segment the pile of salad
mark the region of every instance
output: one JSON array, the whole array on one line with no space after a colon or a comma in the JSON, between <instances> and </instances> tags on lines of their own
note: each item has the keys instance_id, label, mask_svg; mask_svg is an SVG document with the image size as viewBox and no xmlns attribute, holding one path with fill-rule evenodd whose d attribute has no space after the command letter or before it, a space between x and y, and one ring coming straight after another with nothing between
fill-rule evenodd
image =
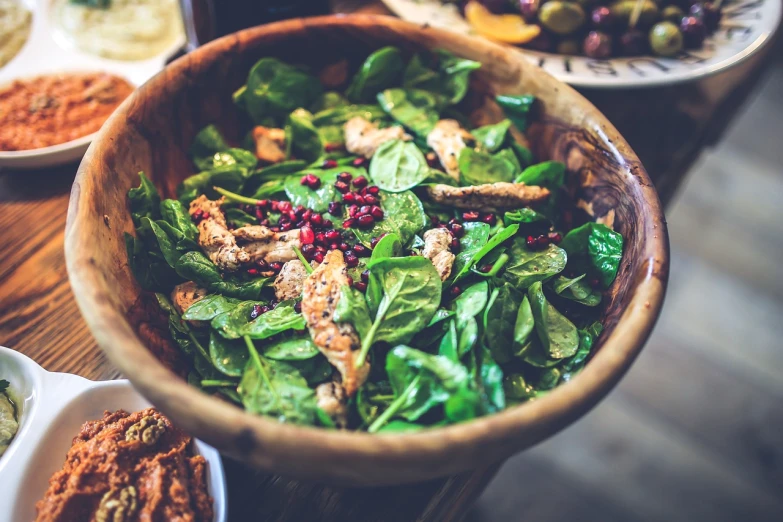
<instances>
[{"instance_id":1,"label":"pile of salad","mask_svg":"<svg viewBox=\"0 0 783 522\"><path fill-rule=\"evenodd\" d=\"M534 399L570 378L584 366L600 333L601 294L613 283L622 256L623 239L608 220L598 224L568 198L566 166L556 161L535 162L523 136L535 100L532 96L500 95L482 102L500 105L508 119L474 129L467 117L470 76L481 65L440 50L407 58L398 48L389 47L373 52L351 77L346 66L329 66L318 77L308 70L270 57L259 60L233 98L249 128L240 148L228 143L219 129L209 125L197 135L190 151L197 172L180 183L176 199L162 199L143 172L139 186L128 193L136 235L126 235L129 264L140 286L156 295L173 340L190 363L189 382L210 393L217 393L253 412L291 423L378 432L405 432L462 422Z\"/></svg>"}]
</instances>

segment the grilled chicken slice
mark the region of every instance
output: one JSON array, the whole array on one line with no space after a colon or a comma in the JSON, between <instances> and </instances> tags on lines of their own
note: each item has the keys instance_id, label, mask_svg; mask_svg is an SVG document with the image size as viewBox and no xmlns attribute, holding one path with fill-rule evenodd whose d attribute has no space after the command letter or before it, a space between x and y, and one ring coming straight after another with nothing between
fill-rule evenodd
<instances>
[{"instance_id":1,"label":"grilled chicken slice","mask_svg":"<svg viewBox=\"0 0 783 522\"><path fill-rule=\"evenodd\" d=\"M340 297L340 289L349 283L346 264L342 252L338 250L328 252L323 262L306 278L303 289L302 312L314 343L341 375L344 389L347 396L352 396L365 381L369 372L369 364L365 364L360 368L356 367L355 360L359 353L360 340L353 326L348 323L335 323L333 316Z\"/></svg>"},{"instance_id":2,"label":"grilled chicken slice","mask_svg":"<svg viewBox=\"0 0 783 522\"><path fill-rule=\"evenodd\" d=\"M361 117L356 116L344 124L345 145L348 152L366 157L370 159L381 144L394 139L401 139L407 141L413 138L405 133L403 128L396 126L380 129L373 123Z\"/></svg>"},{"instance_id":3,"label":"grilled chicken slice","mask_svg":"<svg viewBox=\"0 0 783 522\"><path fill-rule=\"evenodd\" d=\"M283 301L298 298L302 293L303 284L308 275L306 268L302 262L298 259L293 259L285 263L274 281L275 296L278 301Z\"/></svg>"},{"instance_id":4,"label":"grilled chicken slice","mask_svg":"<svg viewBox=\"0 0 783 522\"><path fill-rule=\"evenodd\" d=\"M285 160L285 130L277 128L269 128L261 126L256 126L253 130L253 138L256 144L256 156L259 160L270 163L277 163Z\"/></svg>"},{"instance_id":5,"label":"grilled chicken slice","mask_svg":"<svg viewBox=\"0 0 783 522\"><path fill-rule=\"evenodd\" d=\"M235 236L228 230L225 217L221 209L224 198L215 201L209 200L206 196L202 195L190 202L189 214L200 219L198 226L199 234L198 243L210 259L223 271L235 271L241 265L250 261L250 256L237 245Z\"/></svg>"},{"instance_id":6,"label":"grilled chicken slice","mask_svg":"<svg viewBox=\"0 0 783 522\"><path fill-rule=\"evenodd\" d=\"M297 258L293 247L301 248L298 229L282 232L274 232L265 226L257 225L250 225L233 230L233 235L242 246L243 251L249 256L250 261L256 263L263 260L268 263L275 262L283 263Z\"/></svg>"},{"instance_id":7,"label":"grilled chicken slice","mask_svg":"<svg viewBox=\"0 0 783 522\"><path fill-rule=\"evenodd\" d=\"M451 232L444 228L436 228L426 231L423 237L425 245L422 251L422 255L431 261L439 274L442 281L445 281L450 275L455 256L450 249L452 238Z\"/></svg>"},{"instance_id":8,"label":"grilled chicken slice","mask_svg":"<svg viewBox=\"0 0 783 522\"><path fill-rule=\"evenodd\" d=\"M343 386L339 382L331 381L317 385L315 392L316 394L317 406L327 414L334 422L337 427L343 429L347 427L348 407L348 396Z\"/></svg>"},{"instance_id":9,"label":"grilled chicken slice","mask_svg":"<svg viewBox=\"0 0 783 522\"><path fill-rule=\"evenodd\" d=\"M489 212L494 212L525 207L545 200L550 194L548 189L536 186L530 186L520 183L499 182L497 183L487 184L464 187L456 187L440 184L433 185L426 188L427 196L434 202L458 208Z\"/></svg>"},{"instance_id":10,"label":"grilled chicken slice","mask_svg":"<svg viewBox=\"0 0 783 522\"><path fill-rule=\"evenodd\" d=\"M427 136L427 144L435 151L439 158L441 163L446 170L447 174L456 180L459 180L460 174L458 164L458 160L460 151L468 146L468 142L472 143L476 140L467 130L463 129L457 121L452 119L443 119L438 121L434 128Z\"/></svg>"},{"instance_id":11,"label":"grilled chicken slice","mask_svg":"<svg viewBox=\"0 0 783 522\"><path fill-rule=\"evenodd\" d=\"M208 291L194 282L189 281L174 287L171 294L172 305L181 316L191 306L206 296ZM200 327L205 324L201 321L188 321L193 327Z\"/></svg>"}]
</instances>

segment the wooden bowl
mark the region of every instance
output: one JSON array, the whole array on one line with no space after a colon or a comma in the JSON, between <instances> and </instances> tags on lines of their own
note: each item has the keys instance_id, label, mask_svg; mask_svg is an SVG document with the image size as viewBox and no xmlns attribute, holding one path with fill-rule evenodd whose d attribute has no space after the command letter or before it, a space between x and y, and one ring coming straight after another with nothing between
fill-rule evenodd
<instances>
[{"instance_id":1,"label":"wooden bowl","mask_svg":"<svg viewBox=\"0 0 783 522\"><path fill-rule=\"evenodd\" d=\"M539 70L514 51L480 40L386 17L357 15L292 20L246 30L217 40L174 62L130 97L106 123L82 160L72 189L65 244L68 271L77 302L100 347L141 392L179 426L228 455L255 467L289 476L365 486L412 482L459 472L508 457L554 434L587 412L619 381L643 346L661 309L668 273L668 243L666 225L656 192L637 157L611 124L577 92ZM148 313L128 313L141 296L128 265L122 233L134 233L125 193L138 183L137 172L145 171L165 195L172 196L178 182L194 171L186 152L197 131L215 121L224 131L238 125L230 94L243 83L250 68L259 58L269 55L317 67L345 58L358 64L374 49L393 44L407 50L442 48L482 63L477 82L501 94L531 93L540 98L542 113L529 132L536 156L564 161L580 183L579 192L599 217L614 209L616 229L626 238L625 252L617 280L608 293L603 335L596 354L576 378L538 400L468 423L413 434L381 436L294 426L251 414L197 390L166 368L136 334L150 327Z\"/></svg>"}]
</instances>

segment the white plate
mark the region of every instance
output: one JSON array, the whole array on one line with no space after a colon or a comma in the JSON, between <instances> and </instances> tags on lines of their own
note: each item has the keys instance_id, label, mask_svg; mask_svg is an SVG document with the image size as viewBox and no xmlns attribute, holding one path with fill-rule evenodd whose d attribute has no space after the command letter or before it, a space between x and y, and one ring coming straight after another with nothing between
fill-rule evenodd
<instances>
[{"instance_id":1,"label":"white plate","mask_svg":"<svg viewBox=\"0 0 783 522\"><path fill-rule=\"evenodd\" d=\"M605 88L629 88L659 86L695 80L719 72L742 62L768 43L780 22L781 0L724 0L723 5L723 19L717 32L706 40L704 49L683 52L673 59L650 56L631 58L613 58L606 60L598 60L580 56L569 56L523 50L526 57L560 80L575 86ZM387 7L403 19L417 23L425 24L465 34L474 34L471 27L452 4L444 5L438 0L383 0Z\"/></svg>"},{"instance_id":2,"label":"white plate","mask_svg":"<svg viewBox=\"0 0 783 522\"><path fill-rule=\"evenodd\" d=\"M23 0L24 4L33 12L32 27L29 37L20 51L10 62L0 69L0 86L17 79L25 79L47 74L75 72L106 72L124 78L135 86L139 86L164 68L167 57L172 55L186 43L184 34L167 49L156 56L145 60L129 61L114 60L86 53L65 44L58 39L52 17L51 0ZM36 149L20 151L0 151L0 167L26 169L48 167L77 161L82 157L95 134L93 134L62 144Z\"/></svg>"},{"instance_id":3,"label":"white plate","mask_svg":"<svg viewBox=\"0 0 783 522\"><path fill-rule=\"evenodd\" d=\"M20 428L8 450L0 459L0 490L2 497L0 504L0 522L23 522L35 519L35 503L44 496L50 476L61 468L72 440L86 421L102 418L105 410L137 411L152 406L136 392L127 380L95 382L74 375L47 372L27 357L7 348L0 347L0 377L11 382L10 390L21 405ZM214 501L214 522L225 522L227 518L227 495L224 472L220 455L215 449L199 440L195 440L195 451L207 460L207 484Z\"/></svg>"}]
</instances>

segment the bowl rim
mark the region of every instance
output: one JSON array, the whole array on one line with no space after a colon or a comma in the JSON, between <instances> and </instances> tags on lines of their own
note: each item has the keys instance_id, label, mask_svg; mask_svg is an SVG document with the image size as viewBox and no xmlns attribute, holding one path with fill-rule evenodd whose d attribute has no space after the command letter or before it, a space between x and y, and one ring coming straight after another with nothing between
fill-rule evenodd
<instances>
[{"instance_id":1,"label":"bowl rim","mask_svg":"<svg viewBox=\"0 0 783 522\"><path fill-rule=\"evenodd\" d=\"M620 379L642 349L656 321L663 302L668 275L669 253L666 224L657 193L635 154L609 121L577 92L498 44L379 15L335 15L303 19L294 19L252 28L216 40L177 60L126 99L103 126L81 163L73 185L66 224L65 247L68 272L78 306L98 343L110 359L150 401L195 436L218 448L228 435L239 453L252 453L255 466L294 476L316 478L340 476L354 482L364 479L360 471L315 469L340 462L372 463L378 474L388 473L388 480L373 480L373 484L395 484L445 475L471 467L455 462L457 453L475 465L485 461L480 449L493 446L494 462L524 448L515 438L522 433L538 442L567 426L597 404ZM572 379L540 398L466 423L402 434L371 434L283 424L261 416L256 416L197 390L165 369L136 335L124 315L111 305L113 296L89 252L88 242L81 232L90 207L84 188L94 158L102 142L124 126L129 108L149 92L166 84L166 74L184 73L201 55L219 55L237 46L239 36L258 38L313 28L371 26L380 24L401 32L428 31L428 37L468 45L489 57L507 57L530 74L544 76L546 81L573 98L573 103L594 116L614 153L634 163L627 176L634 179L645 205L640 217L646 237L640 261L643 269L633 274L631 296L610 335L583 370ZM420 472L408 480L393 472L402 462Z\"/></svg>"}]
</instances>

